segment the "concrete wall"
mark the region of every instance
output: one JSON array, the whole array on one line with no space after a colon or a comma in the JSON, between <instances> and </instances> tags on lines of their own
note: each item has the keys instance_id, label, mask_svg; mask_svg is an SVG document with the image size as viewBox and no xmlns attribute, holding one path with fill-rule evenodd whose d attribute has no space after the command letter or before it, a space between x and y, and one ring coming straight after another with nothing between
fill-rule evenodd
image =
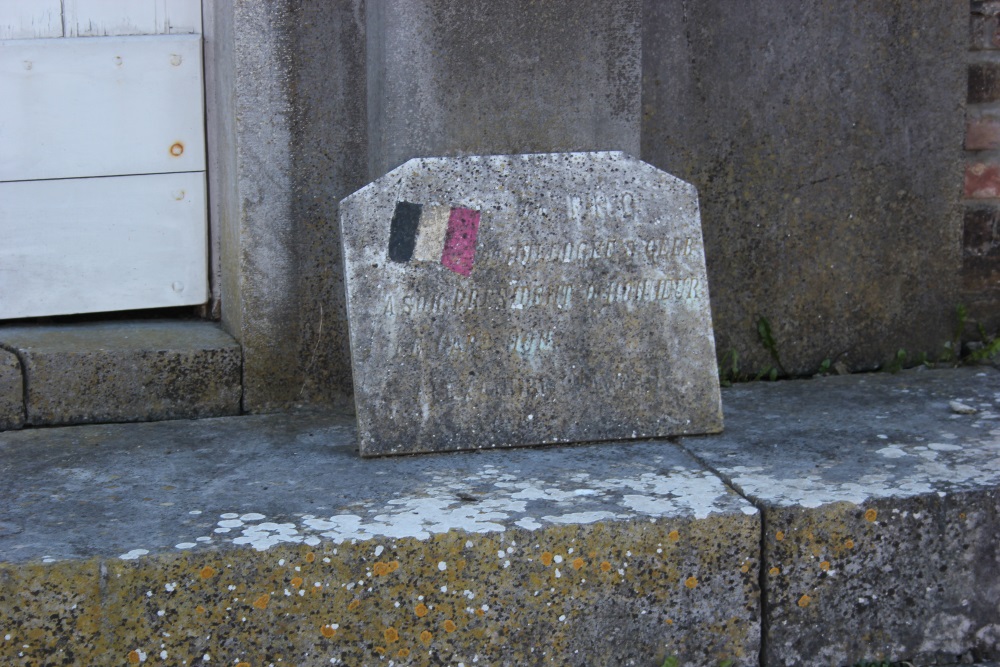
<instances>
[{"instance_id":1,"label":"concrete wall","mask_svg":"<svg viewBox=\"0 0 1000 667\"><path fill-rule=\"evenodd\" d=\"M645 5L642 158L695 184L699 189L718 353L736 350L749 370L773 363L757 339L756 322L762 315L770 321L783 363L789 372L812 372L827 358L843 361L852 370L873 368L899 351L936 353L951 336L959 294L961 223L959 205L964 67L969 11L967 2L844 2L837 0L734 2L718 1L650 0Z\"/></svg>"},{"instance_id":2,"label":"concrete wall","mask_svg":"<svg viewBox=\"0 0 1000 667\"><path fill-rule=\"evenodd\" d=\"M224 326L244 345L244 408L255 413L305 403L339 403L351 397L336 201L412 156L622 148L699 186L719 354L737 350L747 373L772 363L756 336L757 317L770 319L785 366L791 372L810 372L828 357L854 369L873 368L900 350L935 353L950 336L961 291L961 154L969 7L963 2L844 4L830 0L745 3L636 0L499 4L411 0L395 3L220 0L209 4L214 21L207 22L213 210L218 222L219 288Z\"/></svg>"}]
</instances>

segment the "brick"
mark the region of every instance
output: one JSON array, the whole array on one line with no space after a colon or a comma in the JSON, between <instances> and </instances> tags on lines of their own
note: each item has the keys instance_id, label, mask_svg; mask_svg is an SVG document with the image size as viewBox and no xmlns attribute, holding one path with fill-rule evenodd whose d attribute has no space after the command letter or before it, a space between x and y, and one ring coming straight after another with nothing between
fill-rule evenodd
<instances>
[{"instance_id":1,"label":"brick","mask_svg":"<svg viewBox=\"0 0 1000 667\"><path fill-rule=\"evenodd\" d=\"M965 145L966 150L987 150L1000 148L1000 118L992 116L969 118L966 124Z\"/></svg>"},{"instance_id":2,"label":"brick","mask_svg":"<svg viewBox=\"0 0 1000 667\"><path fill-rule=\"evenodd\" d=\"M1000 257L1000 207L976 207L965 210L963 229L963 252L966 257L981 256L995 256Z\"/></svg>"},{"instance_id":3,"label":"brick","mask_svg":"<svg viewBox=\"0 0 1000 667\"><path fill-rule=\"evenodd\" d=\"M1000 64L988 63L971 64L968 69L967 90L967 102L972 103L985 103L1000 100Z\"/></svg>"},{"instance_id":4,"label":"brick","mask_svg":"<svg viewBox=\"0 0 1000 667\"><path fill-rule=\"evenodd\" d=\"M994 0L973 0L971 3L971 12L973 16L994 17L1000 14L1000 1Z\"/></svg>"},{"instance_id":5,"label":"brick","mask_svg":"<svg viewBox=\"0 0 1000 667\"><path fill-rule=\"evenodd\" d=\"M965 198L982 199L1000 197L1000 164L995 163L978 162L966 165L964 183L964 194Z\"/></svg>"},{"instance_id":6,"label":"brick","mask_svg":"<svg viewBox=\"0 0 1000 667\"><path fill-rule=\"evenodd\" d=\"M973 50L992 50L1000 48L1000 22L997 15L987 16L972 14L970 22L970 48Z\"/></svg>"}]
</instances>

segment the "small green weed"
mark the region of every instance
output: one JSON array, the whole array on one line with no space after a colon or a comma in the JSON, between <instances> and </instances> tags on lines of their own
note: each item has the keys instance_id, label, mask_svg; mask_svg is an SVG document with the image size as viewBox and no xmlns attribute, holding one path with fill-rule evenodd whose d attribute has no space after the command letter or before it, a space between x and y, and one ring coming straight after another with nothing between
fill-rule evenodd
<instances>
[{"instance_id":1,"label":"small green weed","mask_svg":"<svg viewBox=\"0 0 1000 667\"><path fill-rule=\"evenodd\" d=\"M663 663L662 663L661 667L679 667L680 663L678 657L673 655L665 658Z\"/></svg>"},{"instance_id":2,"label":"small green weed","mask_svg":"<svg viewBox=\"0 0 1000 667\"><path fill-rule=\"evenodd\" d=\"M758 375L758 379L762 377L766 374L771 381L776 380L780 372L783 377L787 375L781 362L777 347L770 324L766 317L760 316L757 321L757 332L759 340L775 362L775 366L765 371Z\"/></svg>"}]
</instances>

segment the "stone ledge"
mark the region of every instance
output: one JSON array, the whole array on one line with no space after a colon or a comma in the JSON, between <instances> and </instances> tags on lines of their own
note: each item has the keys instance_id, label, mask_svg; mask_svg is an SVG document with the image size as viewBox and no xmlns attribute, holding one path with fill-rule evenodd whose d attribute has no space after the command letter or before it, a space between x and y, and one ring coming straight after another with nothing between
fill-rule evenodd
<instances>
[{"instance_id":1,"label":"stone ledge","mask_svg":"<svg viewBox=\"0 0 1000 667\"><path fill-rule=\"evenodd\" d=\"M165 423L93 426L13 432L0 436L0 455L13 483L3 490L8 534L0 538L0 615L9 617L11 639L0 643L0 656L31 663L54 651L71 652L81 664L100 656L158 656L162 650L177 664L210 658L228 664L375 664L381 655L410 664L571 664L646 665L676 654L687 664L755 664L759 650L758 551L760 528L757 511L669 441L370 460L358 459L352 417L297 414Z\"/></svg>"},{"instance_id":2,"label":"stone ledge","mask_svg":"<svg viewBox=\"0 0 1000 667\"><path fill-rule=\"evenodd\" d=\"M64 325L0 327L0 346L17 354L25 376L24 423L33 426L194 418L239 414L241 393L241 353L239 344L214 323L198 321L115 321L111 322Z\"/></svg>"},{"instance_id":3,"label":"stone ledge","mask_svg":"<svg viewBox=\"0 0 1000 667\"><path fill-rule=\"evenodd\" d=\"M852 664L860 660L910 660L919 665L1000 658L1000 396L1000 374L992 366L941 371L914 371L733 387L725 393L727 432L713 438L684 438L682 444L764 511L763 569L766 665ZM960 415L956 400L975 413Z\"/></svg>"},{"instance_id":4,"label":"stone ledge","mask_svg":"<svg viewBox=\"0 0 1000 667\"><path fill-rule=\"evenodd\" d=\"M764 509L762 514L673 442L660 441L363 460L357 457L351 416L314 413L29 430L0 434L0 460L7 483L0 492L0 630L0 663L24 666L71 658L78 664L166 660L278 665L459 664L659 665L671 654L687 665L758 665L813 664L844 666L862 659L909 659L921 664L997 659L998 497L1000 374L990 367L745 385L723 391L727 433L681 442ZM979 410L971 416L950 411L954 398Z\"/></svg>"}]
</instances>

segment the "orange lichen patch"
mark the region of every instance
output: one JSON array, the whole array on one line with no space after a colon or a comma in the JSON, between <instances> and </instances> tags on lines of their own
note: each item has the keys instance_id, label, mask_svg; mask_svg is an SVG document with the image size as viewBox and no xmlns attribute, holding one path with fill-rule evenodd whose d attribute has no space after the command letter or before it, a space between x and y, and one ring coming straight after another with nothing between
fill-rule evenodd
<instances>
[{"instance_id":1,"label":"orange lichen patch","mask_svg":"<svg viewBox=\"0 0 1000 667\"><path fill-rule=\"evenodd\" d=\"M769 574L773 576L780 574L780 570L779 568L775 566L776 567L771 567L769 570Z\"/></svg>"},{"instance_id":2,"label":"orange lichen patch","mask_svg":"<svg viewBox=\"0 0 1000 667\"><path fill-rule=\"evenodd\" d=\"M844 546L849 549L850 549L854 548L855 544L853 540L852 539L848 539L844 541Z\"/></svg>"},{"instance_id":3,"label":"orange lichen patch","mask_svg":"<svg viewBox=\"0 0 1000 667\"><path fill-rule=\"evenodd\" d=\"M745 564L742 566L741 566L740 570L742 573L746 573L749 572L749 565Z\"/></svg>"},{"instance_id":4,"label":"orange lichen patch","mask_svg":"<svg viewBox=\"0 0 1000 667\"><path fill-rule=\"evenodd\" d=\"M385 575L389 573L389 566L386 562L379 561L374 564L373 569L373 574L376 576L381 576Z\"/></svg>"},{"instance_id":5,"label":"orange lichen patch","mask_svg":"<svg viewBox=\"0 0 1000 667\"><path fill-rule=\"evenodd\" d=\"M386 652L386 648L379 646L374 648L374 651L380 655L385 655L387 651Z\"/></svg>"},{"instance_id":6,"label":"orange lichen patch","mask_svg":"<svg viewBox=\"0 0 1000 667\"><path fill-rule=\"evenodd\" d=\"M429 613L429 608L423 603L419 603L414 609L414 613L421 618L425 616Z\"/></svg>"},{"instance_id":7,"label":"orange lichen patch","mask_svg":"<svg viewBox=\"0 0 1000 667\"><path fill-rule=\"evenodd\" d=\"M316 556L314 552L310 552L306 553L304 558L307 563L313 563L315 560Z\"/></svg>"},{"instance_id":8,"label":"orange lichen patch","mask_svg":"<svg viewBox=\"0 0 1000 667\"><path fill-rule=\"evenodd\" d=\"M401 648L397 653L397 657L402 658L407 658L410 654L410 649L406 648Z\"/></svg>"},{"instance_id":9,"label":"orange lichen patch","mask_svg":"<svg viewBox=\"0 0 1000 667\"><path fill-rule=\"evenodd\" d=\"M575 570L579 570L583 568L585 564L585 560L581 558L577 558L572 561L572 566Z\"/></svg>"},{"instance_id":10,"label":"orange lichen patch","mask_svg":"<svg viewBox=\"0 0 1000 667\"><path fill-rule=\"evenodd\" d=\"M797 602L798 606L803 607L808 607L811 602L812 598L808 595L804 593Z\"/></svg>"},{"instance_id":11,"label":"orange lichen patch","mask_svg":"<svg viewBox=\"0 0 1000 667\"><path fill-rule=\"evenodd\" d=\"M336 634L337 630L328 624L321 627L320 631L323 636L327 638L333 638Z\"/></svg>"},{"instance_id":12,"label":"orange lichen patch","mask_svg":"<svg viewBox=\"0 0 1000 667\"><path fill-rule=\"evenodd\" d=\"M202 579L208 579L216 574L216 570L210 566L206 566L201 569L199 574Z\"/></svg>"},{"instance_id":13,"label":"orange lichen patch","mask_svg":"<svg viewBox=\"0 0 1000 667\"><path fill-rule=\"evenodd\" d=\"M831 565L829 561L822 561L819 566L821 570L826 571L830 569Z\"/></svg>"},{"instance_id":14,"label":"orange lichen patch","mask_svg":"<svg viewBox=\"0 0 1000 667\"><path fill-rule=\"evenodd\" d=\"M775 534L775 539L778 541L783 541L785 535L784 531L783 531L778 530Z\"/></svg>"},{"instance_id":15,"label":"orange lichen patch","mask_svg":"<svg viewBox=\"0 0 1000 667\"><path fill-rule=\"evenodd\" d=\"M348 605L348 609L349 611L353 611L357 609L360 605L360 600L356 598L355 597Z\"/></svg>"},{"instance_id":16,"label":"orange lichen patch","mask_svg":"<svg viewBox=\"0 0 1000 667\"><path fill-rule=\"evenodd\" d=\"M392 561L387 564L388 569L388 573L392 573L399 569L400 565L399 561Z\"/></svg>"},{"instance_id":17,"label":"orange lichen patch","mask_svg":"<svg viewBox=\"0 0 1000 667\"><path fill-rule=\"evenodd\" d=\"M443 626L446 632L451 633L457 630L457 626L451 619L447 619L449 620L444 621Z\"/></svg>"},{"instance_id":18,"label":"orange lichen patch","mask_svg":"<svg viewBox=\"0 0 1000 667\"><path fill-rule=\"evenodd\" d=\"M671 619L669 618L665 620L665 623L668 625L673 625L674 621Z\"/></svg>"},{"instance_id":19,"label":"orange lichen patch","mask_svg":"<svg viewBox=\"0 0 1000 667\"><path fill-rule=\"evenodd\" d=\"M432 641L433 637L432 633L426 630L424 630L419 636L420 641L426 645L428 645Z\"/></svg>"},{"instance_id":20,"label":"orange lichen patch","mask_svg":"<svg viewBox=\"0 0 1000 667\"><path fill-rule=\"evenodd\" d=\"M698 584L698 580L695 576L690 576L685 580L684 585L690 589L694 589Z\"/></svg>"},{"instance_id":21,"label":"orange lichen patch","mask_svg":"<svg viewBox=\"0 0 1000 667\"><path fill-rule=\"evenodd\" d=\"M483 617L485 616L485 612L480 608L475 610L475 614L479 617Z\"/></svg>"},{"instance_id":22,"label":"orange lichen patch","mask_svg":"<svg viewBox=\"0 0 1000 667\"><path fill-rule=\"evenodd\" d=\"M680 538L679 532L676 530L672 530L668 535L668 539L675 542L679 540Z\"/></svg>"},{"instance_id":23,"label":"orange lichen patch","mask_svg":"<svg viewBox=\"0 0 1000 667\"><path fill-rule=\"evenodd\" d=\"M207 610L206 609L205 607L201 605L197 605L195 608L195 612L198 614L205 614Z\"/></svg>"},{"instance_id":24,"label":"orange lichen patch","mask_svg":"<svg viewBox=\"0 0 1000 667\"><path fill-rule=\"evenodd\" d=\"M865 519L870 522L874 522L877 518L878 514L876 509L872 508L866 510L864 514Z\"/></svg>"},{"instance_id":25,"label":"orange lichen patch","mask_svg":"<svg viewBox=\"0 0 1000 667\"><path fill-rule=\"evenodd\" d=\"M588 554L591 559L596 559L597 553L596 551L592 550Z\"/></svg>"},{"instance_id":26,"label":"orange lichen patch","mask_svg":"<svg viewBox=\"0 0 1000 667\"><path fill-rule=\"evenodd\" d=\"M251 667L251 664L248 662L240 662L235 665L235 667Z\"/></svg>"},{"instance_id":27,"label":"orange lichen patch","mask_svg":"<svg viewBox=\"0 0 1000 667\"><path fill-rule=\"evenodd\" d=\"M387 643L393 643L399 640L399 636L398 631L393 627L388 627L384 632L384 637Z\"/></svg>"},{"instance_id":28,"label":"orange lichen patch","mask_svg":"<svg viewBox=\"0 0 1000 667\"><path fill-rule=\"evenodd\" d=\"M541 554L541 562L546 566L550 566L553 561L553 553L546 551Z\"/></svg>"},{"instance_id":29,"label":"orange lichen patch","mask_svg":"<svg viewBox=\"0 0 1000 667\"><path fill-rule=\"evenodd\" d=\"M132 664L139 664L141 660L139 653L135 650L133 650L128 653L127 658L128 662Z\"/></svg>"},{"instance_id":30,"label":"orange lichen patch","mask_svg":"<svg viewBox=\"0 0 1000 667\"><path fill-rule=\"evenodd\" d=\"M269 594L261 594L251 605L256 608L261 610L265 610L269 604L270 596Z\"/></svg>"},{"instance_id":31,"label":"orange lichen patch","mask_svg":"<svg viewBox=\"0 0 1000 667\"><path fill-rule=\"evenodd\" d=\"M293 577L290 582L293 587L297 588L301 586L304 580L300 577Z\"/></svg>"},{"instance_id":32,"label":"orange lichen patch","mask_svg":"<svg viewBox=\"0 0 1000 667\"><path fill-rule=\"evenodd\" d=\"M609 572L612 568L611 564L607 561L603 561L600 565L600 569L604 572Z\"/></svg>"},{"instance_id":33,"label":"orange lichen patch","mask_svg":"<svg viewBox=\"0 0 1000 667\"><path fill-rule=\"evenodd\" d=\"M960 514L959 512L959 517L961 520L965 520L967 517L966 513L962 512Z\"/></svg>"}]
</instances>

